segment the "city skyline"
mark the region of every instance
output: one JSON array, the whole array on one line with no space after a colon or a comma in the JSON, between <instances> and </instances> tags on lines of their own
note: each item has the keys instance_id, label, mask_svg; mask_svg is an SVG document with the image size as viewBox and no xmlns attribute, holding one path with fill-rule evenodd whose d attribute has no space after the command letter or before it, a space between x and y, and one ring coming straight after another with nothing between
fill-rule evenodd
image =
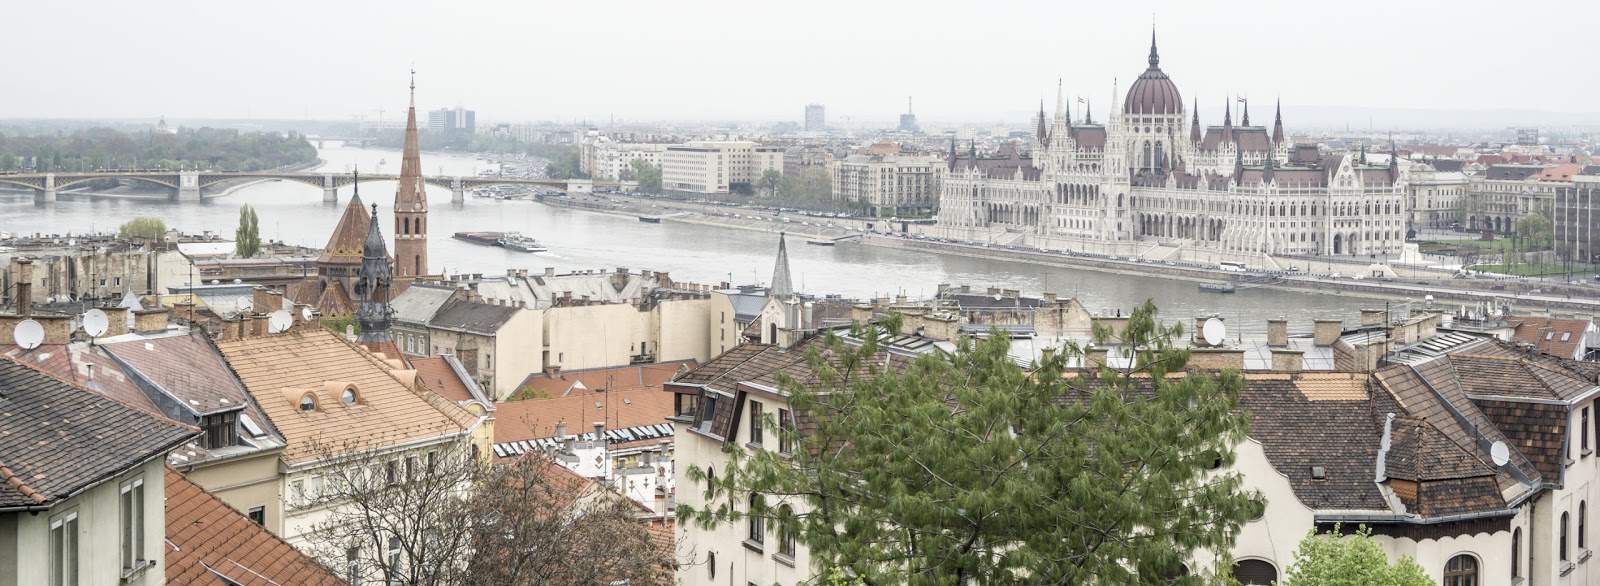
<instances>
[{"instance_id":1,"label":"city skyline","mask_svg":"<svg viewBox=\"0 0 1600 586\"><path fill-rule=\"evenodd\" d=\"M607 14L585 6L452 6L450 10L414 3L388 12L340 5L294 6L264 14L227 14L224 8L149 10L109 3L96 8L111 17L78 23L85 35L115 40L116 58L108 58L103 45L51 44L55 28L35 27L18 31L19 44L52 47L37 58L0 63L0 73L15 81L7 118L183 117L344 119L377 111L400 112L391 96L413 62L426 82L418 103L430 108L464 105L493 120L706 120L799 121L805 103L826 104L831 122L896 119L912 94L921 121L1008 120L1033 105L1021 96L1048 97L1061 77L1069 95L1109 106L1116 80L1124 89L1138 73L1151 24L1159 29L1170 74L1199 100L1203 119L1218 111L1229 96L1250 96L1259 103L1282 98L1287 116L1331 111L1313 124L1403 123L1407 110L1551 113L1558 123L1585 123L1593 111L1580 96L1600 90L1600 80L1577 74L1559 58L1529 60L1525 55L1581 55L1581 14L1548 23L1518 39L1519 51L1471 51L1484 40L1507 38L1487 3L1451 4L1449 12L1425 5L1361 5L1311 17L1268 3L1220 8L1160 2L1137 6L1071 6L1020 2L978 11L954 5L822 5L808 12L701 2L690 8L643 6ZM104 87L120 87L118 99L60 91L62 70L75 70ZM293 35L308 12L333 26L331 35ZM18 6L18 19L58 20L54 6ZM1484 79L1564 80L1556 93L1549 83L1485 83ZM628 65L648 57L669 59L670 67ZM717 50L717 61L680 60L671 55L703 55ZM1600 12L1591 5L1573 5L1573 11ZM1367 111L1368 121L1340 109ZM151 63L161 74L128 63ZM830 17L848 7L851 19ZM168 42L180 30L186 41Z\"/></svg>"}]
</instances>

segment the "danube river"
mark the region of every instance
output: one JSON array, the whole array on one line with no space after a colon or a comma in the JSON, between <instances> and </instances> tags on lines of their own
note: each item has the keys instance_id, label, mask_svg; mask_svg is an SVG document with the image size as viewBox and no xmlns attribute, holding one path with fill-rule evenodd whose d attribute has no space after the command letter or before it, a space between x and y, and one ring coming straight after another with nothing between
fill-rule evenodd
<instances>
[{"instance_id":1,"label":"danube river","mask_svg":"<svg viewBox=\"0 0 1600 586\"><path fill-rule=\"evenodd\" d=\"M535 202L470 198L461 206L452 206L448 189L430 187L430 260L433 271L497 273L516 267L536 272L552 266L559 271L624 267L668 271L675 279L702 282L766 283L770 278L777 239L776 234L667 222L646 225L633 218L549 207ZM805 292L862 297L903 293L913 297L932 295L940 283L969 284L979 289L990 286L1077 296L1092 313L1126 311L1147 298L1155 300L1167 320L1217 312L1227 319L1231 331L1260 336L1269 317L1288 316L1292 331L1308 332L1313 318L1341 318L1352 324L1360 307L1383 303L1354 297L1247 288L1230 295L1199 293L1194 282L987 260L845 243L832 247L807 246L799 238L790 240L789 255L794 280ZM262 237L310 247L323 247L352 190L341 190L339 206L324 205L320 188L289 182L266 182L250 185L204 203L181 205L163 200L65 197L52 206L36 206L28 193L0 192L0 231L17 234L107 231L126 219L138 216L160 216L168 226L188 232L212 231L231 238L241 203L257 209ZM362 172L399 173L400 152L333 147L320 151L326 171L347 172L356 164ZM457 231L521 231L549 245L550 253L530 254L470 244L449 237ZM423 153L424 174L473 175L486 164L472 157ZM366 203L378 203L382 216L388 219L396 185L387 182L363 184L361 196ZM385 236L392 238L392 222L384 222Z\"/></svg>"}]
</instances>

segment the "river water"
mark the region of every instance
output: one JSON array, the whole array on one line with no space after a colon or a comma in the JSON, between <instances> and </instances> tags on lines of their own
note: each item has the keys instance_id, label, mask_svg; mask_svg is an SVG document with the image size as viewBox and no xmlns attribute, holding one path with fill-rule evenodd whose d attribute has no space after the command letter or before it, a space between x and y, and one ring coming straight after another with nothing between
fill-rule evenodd
<instances>
[{"instance_id":1,"label":"river water","mask_svg":"<svg viewBox=\"0 0 1600 586\"><path fill-rule=\"evenodd\" d=\"M644 224L633 218L550 207L530 201L505 201L470 197L459 207L451 204L449 189L430 187L430 259L432 271L498 273L514 267L536 272L552 266L559 271L624 267L668 271L675 279L702 282L765 283L770 279L777 240L776 234L676 223ZM1360 307L1376 303L1356 297L1246 288L1230 295L1199 293L1194 282L1106 273L843 243L833 247L810 246L792 238L788 252L794 281L807 293L835 293L857 298L904 293L913 297L932 295L940 283L968 284L980 289L990 286L1077 296L1092 313L1126 312L1147 298L1156 301L1165 319L1182 319L1215 312L1226 319L1231 332L1260 336L1269 317L1287 316L1293 332L1309 332L1312 318L1339 318L1353 324ZM250 204L256 209L263 238L319 248L324 245L352 190L342 189L338 206L324 205L320 188L291 182L263 182L199 204L182 205L158 199L64 197L52 206L35 206L29 193L0 193L0 231L19 234L107 231L129 218L143 215L161 217L167 225L188 232L212 231L228 236L236 228L239 205ZM354 167L369 173L399 173L400 152L332 146L319 151L326 171L347 172ZM521 231L549 245L550 253L529 254L471 244L449 237L457 231ZM488 164L469 156L423 153L424 174L474 175ZM362 184L363 201L378 203L385 218L394 196L394 182ZM392 238L392 223L385 221L385 235Z\"/></svg>"}]
</instances>

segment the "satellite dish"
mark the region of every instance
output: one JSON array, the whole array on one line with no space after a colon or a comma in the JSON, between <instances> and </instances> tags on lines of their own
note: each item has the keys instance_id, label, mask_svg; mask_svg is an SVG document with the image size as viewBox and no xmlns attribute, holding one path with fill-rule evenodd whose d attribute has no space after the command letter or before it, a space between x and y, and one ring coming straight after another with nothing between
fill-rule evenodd
<instances>
[{"instance_id":1,"label":"satellite dish","mask_svg":"<svg viewBox=\"0 0 1600 586\"><path fill-rule=\"evenodd\" d=\"M301 308L301 315L304 321L312 321L313 317L313 311L311 307L307 306Z\"/></svg>"},{"instance_id":2,"label":"satellite dish","mask_svg":"<svg viewBox=\"0 0 1600 586\"><path fill-rule=\"evenodd\" d=\"M109 317L105 312L99 309L91 309L82 315L82 325L85 332L92 337L97 338L104 335L108 329L109 325Z\"/></svg>"},{"instance_id":3,"label":"satellite dish","mask_svg":"<svg viewBox=\"0 0 1600 586\"><path fill-rule=\"evenodd\" d=\"M30 350L38 347L44 341L44 329L40 323L31 319L27 319L20 322L15 326L13 334L15 342L17 345L26 350Z\"/></svg>"},{"instance_id":4,"label":"satellite dish","mask_svg":"<svg viewBox=\"0 0 1600 586\"><path fill-rule=\"evenodd\" d=\"M286 332L292 327L294 322L292 314L287 310L280 309L269 314L268 319L268 333L275 334Z\"/></svg>"},{"instance_id":5,"label":"satellite dish","mask_svg":"<svg viewBox=\"0 0 1600 586\"><path fill-rule=\"evenodd\" d=\"M247 313L251 311L253 307L253 302L251 297L247 296L242 296L236 299L236 304L240 312Z\"/></svg>"},{"instance_id":6,"label":"satellite dish","mask_svg":"<svg viewBox=\"0 0 1600 586\"><path fill-rule=\"evenodd\" d=\"M1493 463L1497 466L1504 466L1510 461L1510 452L1508 447L1503 441L1495 441L1491 446L1490 453Z\"/></svg>"},{"instance_id":7,"label":"satellite dish","mask_svg":"<svg viewBox=\"0 0 1600 586\"><path fill-rule=\"evenodd\" d=\"M1213 317L1205 321L1202 328L1202 336L1207 345L1212 346L1219 346L1224 342L1226 334L1225 327L1221 319Z\"/></svg>"}]
</instances>

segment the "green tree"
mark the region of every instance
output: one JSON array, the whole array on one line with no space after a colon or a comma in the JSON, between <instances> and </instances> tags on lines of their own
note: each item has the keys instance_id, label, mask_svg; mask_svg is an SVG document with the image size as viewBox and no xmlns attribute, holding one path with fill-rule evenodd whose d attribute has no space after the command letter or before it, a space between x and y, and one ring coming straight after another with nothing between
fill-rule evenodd
<instances>
[{"instance_id":1,"label":"green tree","mask_svg":"<svg viewBox=\"0 0 1600 586\"><path fill-rule=\"evenodd\" d=\"M159 240L163 238L167 230L165 224L160 218L150 217L138 217L119 225L118 235L122 238L132 238L150 240Z\"/></svg>"},{"instance_id":2,"label":"green tree","mask_svg":"<svg viewBox=\"0 0 1600 586\"><path fill-rule=\"evenodd\" d=\"M640 191L648 193L659 193L662 189L662 176L660 167L641 160L634 160L631 164L634 177L638 182Z\"/></svg>"},{"instance_id":3,"label":"green tree","mask_svg":"<svg viewBox=\"0 0 1600 586\"><path fill-rule=\"evenodd\" d=\"M1290 567L1283 581L1283 586L1430 586L1435 583L1414 560L1405 556L1392 566L1383 550L1371 537L1371 529L1363 526L1353 535L1341 536L1337 524L1333 530L1325 534L1318 534L1314 531L1303 540L1296 552L1294 564Z\"/></svg>"},{"instance_id":4,"label":"green tree","mask_svg":"<svg viewBox=\"0 0 1600 586\"><path fill-rule=\"evenodd\" d=\"M236 230L236 256L243 258L251 258L259 254L261 247L258 220L256 213L251 206L247 204L240 207L239 225Z\"/></svg>"},{"instance_id":5,"label":"green tree","mask_svg":"<svg viewBox=\"0 0 1600 586\"><path fill-rule=\"evenodd\" d=\"M763 172L758 182L760 189L770 197L775 195L782 178L782 173L776 170L768 169Z\"/></svg>"},{"instance_id":6,"label":"green tree","mask_svg":"<svg viewBox=\"0 0 1600 586\"><path fill-rule=\"evenodd\" d=\"M1086 355L1075 344L1044 358L1028 371L1008 355L1008 337L996 334L977 341L963 340L953 354L887 365L879 352L877 331L856 331L864 343L854 347L830 335L807 352L812 383L781 375L779 384L795 412L813 424L802 435L768 417L765 425L780 441L794 441L792 456L729 445L713 482L705 471L691 465L686 471L706 500L701 507L678 502L679 519L705 526L756 519L806 544L819 573L842 571L866 584L956 585L967 584L1200 584L1206 578L1181 575L1181 564L1200 551L1227 551L1243 523L1261 512L1260 494L1243 489L1240 476L1214 464L1233 462L1233 446L1244 439L1247 421L1237 402L1242 380L1236 371L1167 378L1187 365L1188 351L1172 344L1182 326L1159 326L1154 305L1147 302L1132 314L1121 337L1133 368L1097 367L1093 376L1066 376L1070 362ZM1100 329L1096 342L1107 343L1111 332ZM897 332L896 322L881 328Z\"/></svg>"}]
</instances>

